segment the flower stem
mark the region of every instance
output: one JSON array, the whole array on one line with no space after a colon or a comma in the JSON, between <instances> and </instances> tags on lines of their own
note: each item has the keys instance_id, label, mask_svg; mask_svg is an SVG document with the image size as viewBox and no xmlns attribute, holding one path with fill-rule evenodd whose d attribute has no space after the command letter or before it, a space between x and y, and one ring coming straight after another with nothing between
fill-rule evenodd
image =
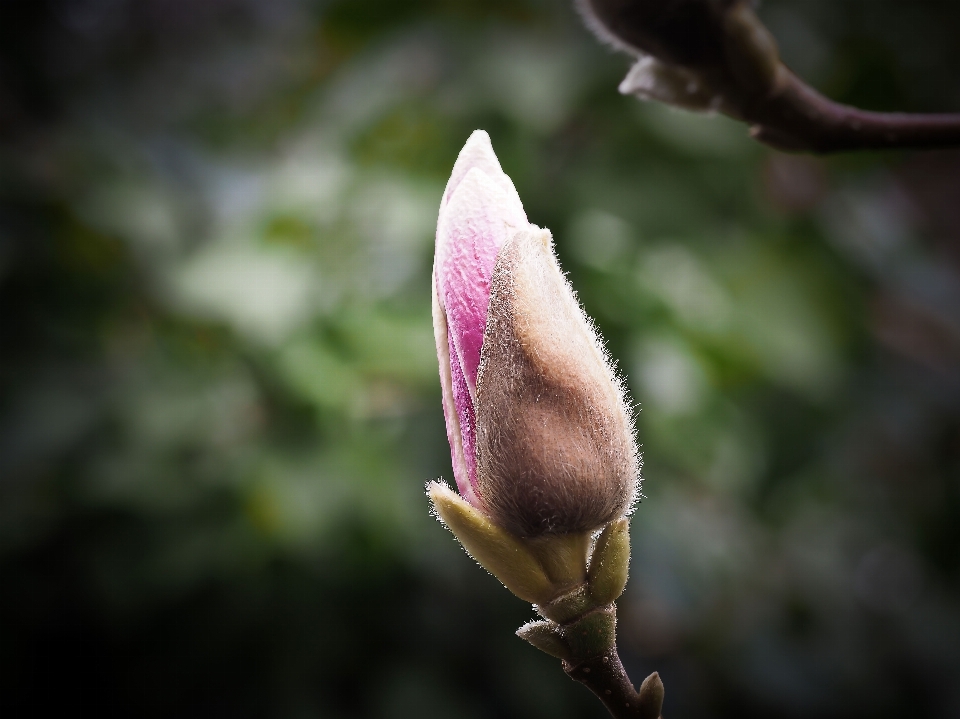
<instances>
[{"instance_id":1,"label":"flower stem","mask_svg":"<svg viewBox=\"0 0 960 719\"><path fill-rule=\"evenodd\" d=\"M657 672L652 673L644 681L639 692L635 690L621 663L616 647L613 646L608 654L587 659L573 667L565 662L564 669L568 675L588 688L601 700L612 716L616 719L658 719L660 715L664 691L663 685Z\"/></svg>"},{"instance_id":2,"label":"flower stem","mask_svg":"<svg viewBox=\"0 0 960 719\"><path fill-rule=\"evenodd\" d=\"M656 719L660 716L664 693L664 687L656 671L646 678L638 691L634 687L623 666L617 650L615 638L616 616L615 604L611 604L587 612L566 624L559 624L550 620L528 624L518 630L518 635L544 651L562 659L565 672L572 678L590 689L603 703L615 719Z\"/></svg>"}]
</instances>

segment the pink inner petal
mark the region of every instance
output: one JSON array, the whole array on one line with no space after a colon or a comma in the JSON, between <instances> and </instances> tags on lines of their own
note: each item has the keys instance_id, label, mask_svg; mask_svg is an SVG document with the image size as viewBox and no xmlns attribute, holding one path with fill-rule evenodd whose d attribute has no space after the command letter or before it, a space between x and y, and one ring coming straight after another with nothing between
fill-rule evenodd
<instances>
[{"instance_id":1,"label":"pink inner petal","mask_svg":"<svg viewBox=\"0 0 960 719\"><path fill-rule=\"evenodd\" d=\"M471 396L475 393L477 376L489 302L490 280L499 249L514 232L529 225L521 207L481 171L473 168L459 185L441 215L438 231L438 291L445 310L452 343L451 353L458 356Z\"/></svg>"},{"instance_id":2,"label":"pink inner petal","mask_svg":"<svg viewBox=\"0 0 960 719\"><path fill-rule=\"evenodd\" d=\"M454 266L447 276L448 282L442 295L447 309L448 323L452 345L450 354L457 357L472 395L475 391L489 299L489 283L496 257L497 248L470 241L469 246L465 243L458 248L467 251L455 253L461 257L452 257L451 262Z\"/></svg>"},{"instance_id":3,"label":"pink inner petal","mask_svg":"<svg viewBox=\"0 0 960 719\"><path fill-rule=\"evenodd\" d=\"M458 358L451 359L452 344L448 330L446 316L440 302L437 290L436 273L434 272L432 299L432 310L434 325L434 333L437 346L445 423L450 447L454 474L462 496L472 505L479 508L480 504L477 495L466 490L471 490L470 481L470 473L467 467L463 447L463 437L461 432L459 414L453 388L454 362L460 375Z\"/></svg>"},{"instance_id":4,"label":"pink inner petal","mask_svg":"<svg viewBox=\"0 0 960 719\"><path fill-rule=\"evenodd\" d=\"M442 330L438 336L438 351L441 361L449 366L449 378L442 370L448 431L459 435L450 437L454 463L454 472L461 496L475 506L480 504L476 471L476 429L475 406L476 387L490 296L490 282L498 253L506 240L519 230L530 227L513 183L503 172L485 133L478 131L473 134L461 152L444 193L438 220L435 266L435 290Z\"/></svg>"},{"instance_id":5,"label":"pink inner petal","mask_svg":"<svg viewBox=\"0 0 960 719\"><path fill-rule=\"evenodd\" d=\"M474 405L454 345L452 335L449 335L453 398L457 409L462 445L467 474L466 478L460 476L461 472L454 471L460 493L464 498L478 497L476 471L476 430Z\"/></svg>"}]
</instances>

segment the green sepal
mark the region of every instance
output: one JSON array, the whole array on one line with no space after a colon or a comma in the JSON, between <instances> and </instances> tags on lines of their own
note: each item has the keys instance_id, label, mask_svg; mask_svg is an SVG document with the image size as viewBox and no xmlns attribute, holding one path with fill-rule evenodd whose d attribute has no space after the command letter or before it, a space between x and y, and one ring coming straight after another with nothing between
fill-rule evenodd
<instances>
[{"instance_id":1,"label":"green sepal","mask_svg":"<svg viewBox=\"0 0 960 719\"><path fill-rule=\"evenodd\" d=\"M630 556L629 522L625 518L610 523L601 533L597 539L587 575L591 598L598 607L614 602L623 592L627 584Z\"/></svg>"},{"instance_id":2,"label":"green sepal","mask_svg":"<svg viewBox=\"0 0 960 719\"><path fill-rule=\"evenodd\" d=\"M557 593L534 553L517 538L498 526L447 486L439 482L431 482L428 486L428 492L437 515L456 537L467 552L485 569L496 577L504 586L521 599L536 604L547 602Z\"/></svg>"},{"instance_id":3,"label":"green sepal","mask_svg":"<svg viewBox=\"0 0 960 719\"><path fill-rule=\"evenodd\" d=\"M577 532L562 534L547 534L522 540L538 558L542 567L553 585L556 594L567 591L584 583L586 579L587 560L591 542L591 532Z\"/></svg>"},{"instance_id":4,"label":"green sepal","mask_svg":"<svg viewBox=\"0 0 960 719\"><path fill-rule=\"evenodd\" d=\"M606 654L615 646L616 622L615 608L611 606L590 613L569 625L563 627L563 636L571 651L572 655L580 660Z\"/></svg>"},{"instance_id":5,"label":"green sepal","mask_svg":"<svg viewBox=\"0 0 960 719\"><path fill-rule=\"evenodd\" d=\"M583 583L573 591L559 597L548 604L535 606L536 610L543 616L559 624L566 624L573 621L598 606L594 601L587 585Z\"/></svg>"},{"instance_id":6,"label":"green sepal","mask_svg":"<svg viewBox=\"0 0 960 719\"><path fill-rule=\"evenodd\" d=\"M516 631L517 635L535 647L552 656L564 660L569 660L572 656L569 647L563 638L561 629L556 623L549 621L533 621L522 626Z\"/></svg>"}]
</instances>

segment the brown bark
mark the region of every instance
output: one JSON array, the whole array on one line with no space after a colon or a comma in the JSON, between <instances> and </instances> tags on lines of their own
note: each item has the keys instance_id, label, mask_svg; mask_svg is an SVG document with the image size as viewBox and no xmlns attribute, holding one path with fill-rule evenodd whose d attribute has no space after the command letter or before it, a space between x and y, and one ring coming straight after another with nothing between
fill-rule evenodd
<instances>
[{"instance_id":1,"label":"brown bark","mask_svg":"<svg viewBox=\"0 0 960 719\"><path fill-rule=\"evenodd\" d=\"M960 114L919 114L870 112L835 102L823 96L787 70L783 86L777 93L754 102L744 108L743 119L751 124L751 135L761 142L786 150L819 153L862 150L902 149L927 149L960 146Z\"/></svg>"},{"instance_id":2,"label":"brown bark","mask_svg":"<svg viewBox=\"0 0 960 719\"><path fill-rule=\"evenodd\" d=\"M585 660L574 666L564 661L564 669L568 675L588 688L597 696L615 719L656 719L660 717L664 691L663 685L656 671L644 680L639 693L635 690L622 665L616 647L611 646L609 653Z\"/></svg>"}]
</instances>

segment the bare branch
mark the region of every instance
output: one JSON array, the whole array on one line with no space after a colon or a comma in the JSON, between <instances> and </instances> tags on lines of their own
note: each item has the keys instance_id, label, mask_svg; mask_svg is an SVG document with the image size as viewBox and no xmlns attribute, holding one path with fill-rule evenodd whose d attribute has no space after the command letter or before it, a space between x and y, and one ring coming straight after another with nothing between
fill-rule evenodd
<instances>
[{"instance_id":1,"label":"bare branch","mask_svg":"<svg viewBox=\"0 0 960 719\"><path fill-rule=\"evenodd\" d=\"M621 92L698 111L718 111L749 124L751 135L760 141L783 150L823 153L853 150L910 148L937 148L960 146L960 114L918 114L869 112L831 101L806 84L781 62L775 39L755 14L748 0L577 0L587 25L603 40L635 56L638 60L620 87Z\"/></svg>"},{"instance_id":2,"label":"bare branch","mask_svg":"<svg viewBox=\"0 0 960 719\"><path fill-rule=\"evenodd\" d=\"M960 146L960 114L922 114L870 112L832 101L812 89L793 73L789 74L780 92L755 108L743 118L751 124L751 135L761 141L781 149L821 153L854 150L908 148L939 148Z\"/></svg>"}]
</instances>

